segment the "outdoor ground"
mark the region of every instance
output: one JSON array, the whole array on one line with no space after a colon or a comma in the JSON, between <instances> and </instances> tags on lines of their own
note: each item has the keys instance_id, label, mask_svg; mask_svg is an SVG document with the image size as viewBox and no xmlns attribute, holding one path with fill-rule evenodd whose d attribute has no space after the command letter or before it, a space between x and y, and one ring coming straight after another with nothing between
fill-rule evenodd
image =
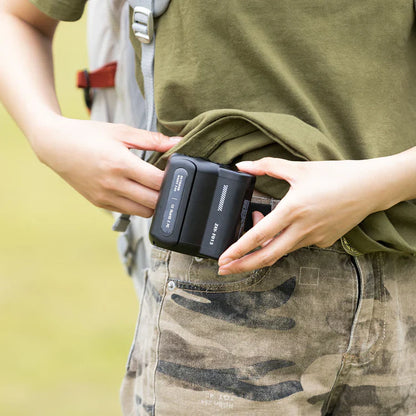
<instances>
[{"instance_id":1,"label":"outdoor ground","mask_svg":"<svg viewBox=\"0 0 416 416\"><path fill-rule=\"evenodd\" d=\"M118 393L133 333L138 307L131 281L123 272L116 253L116 235L111 230L112 221L109 214L93 206L76 193L56 175L37 160L24 138L0 104L0 416L61 416L120 415ZM81 92L74 87L75 70L87 66L85 47L85 20L74 24L61 24L55 45L57 87L64 114L76 118L86 118Z\"/></svg>"}]
</instances>

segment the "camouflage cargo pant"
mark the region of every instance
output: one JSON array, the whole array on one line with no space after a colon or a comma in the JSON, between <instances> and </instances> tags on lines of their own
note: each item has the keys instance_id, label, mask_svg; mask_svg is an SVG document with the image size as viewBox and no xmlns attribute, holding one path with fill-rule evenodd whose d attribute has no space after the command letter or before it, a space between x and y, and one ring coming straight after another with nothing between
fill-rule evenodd
<instances>
[{"instance_id":1,"label":"camouflage cargo pant","mask_svg":"<svg viewBox=\"0 0 416 416\"><path fill-rule=\"evenodd\" d=\"M380 253L356 257L346 254L339 242L326 250L313 247L303 248L284 257L273 266L249 273L227 276L217 276L217 261L197 258L154 248L151 267L145 277L137 329L121 394L124 415L188 416L219 415L266 415L401 416L416 415L416 256Z\"/></svg>"}]
</instances>

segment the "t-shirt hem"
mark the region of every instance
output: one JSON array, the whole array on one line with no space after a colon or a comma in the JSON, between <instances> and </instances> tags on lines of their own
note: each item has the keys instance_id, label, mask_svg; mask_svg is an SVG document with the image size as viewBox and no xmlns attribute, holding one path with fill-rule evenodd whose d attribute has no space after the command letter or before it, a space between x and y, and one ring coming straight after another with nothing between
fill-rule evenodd
<instances>
[{"instance_id":1,"label":"t-shirt hem","mask_svg":"<svg viewBox=\"0 0 416 416\"><path fill-rule=\"evenodd\" d=\"M52 18L58 20L71 22L79 20L83 14L85 6L85 4L77 8L65 6L61 4L43 4L42 1L36 0L30 0L30 2L36 6L40 11Z\"/></svg>"}]
</instances>

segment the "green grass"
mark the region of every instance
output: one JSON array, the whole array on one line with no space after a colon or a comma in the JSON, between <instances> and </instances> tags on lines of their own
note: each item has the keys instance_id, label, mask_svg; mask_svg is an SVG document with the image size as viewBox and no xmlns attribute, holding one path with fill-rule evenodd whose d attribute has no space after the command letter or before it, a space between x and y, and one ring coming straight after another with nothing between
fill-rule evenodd
<instances>
[{"instance_id":1,"label":"green grass","mask_svg":"<svg viewBox=\"0 0 416 416\"><path fill-rule=\"evenodd\" d=\"M56 175L37 160L26 141L4 109L0 107L0 331L0 414L9 416L38 415L46 416L121 415L118 399L119 388L134 329L138 308L132 283L125 275L116 253L116 235L111 230L112 220L109 214L93 206L74 191ZM57 87L64 114L76 118L86 118L81 92L74 87L76 70L87 66L85 46L85 18L80 23L60 24L55 45Z\"/></svg>"}]
</instances>

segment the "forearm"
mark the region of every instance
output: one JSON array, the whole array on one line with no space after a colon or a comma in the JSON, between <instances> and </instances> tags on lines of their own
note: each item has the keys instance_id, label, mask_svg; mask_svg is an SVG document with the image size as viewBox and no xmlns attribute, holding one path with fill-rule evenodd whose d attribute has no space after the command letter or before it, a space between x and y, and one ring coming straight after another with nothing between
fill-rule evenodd
<instances>
[{"instance_id":1,"label":"forearm","mask_svg":"<svg viewBox=\"0 0 416 416\"><path fill-rule=\"evenodd\" d=\"M378 180L385 183L385 206L381 206L382 209L386 209L402 201L416 199L416 146L401 153L381 159L385 161L380 166Z\"/></svg>"},{"instance_id":2,"label":"forearm","mask_svg":"<svg viewBox=\"0 0 416 416\"><path fill-rule=\"evenodd\" d=\"M29 140L36 153L40 150L41 144L37 142L40 136L39 131L48 124L48 120L61 113L56 96L54 85L52 55L52 42L53 30L49 36L22 19L4 10L0 10L0 56L5 58L0 68L0 98L21 129Z\"/></svg>"}]
</instances>

